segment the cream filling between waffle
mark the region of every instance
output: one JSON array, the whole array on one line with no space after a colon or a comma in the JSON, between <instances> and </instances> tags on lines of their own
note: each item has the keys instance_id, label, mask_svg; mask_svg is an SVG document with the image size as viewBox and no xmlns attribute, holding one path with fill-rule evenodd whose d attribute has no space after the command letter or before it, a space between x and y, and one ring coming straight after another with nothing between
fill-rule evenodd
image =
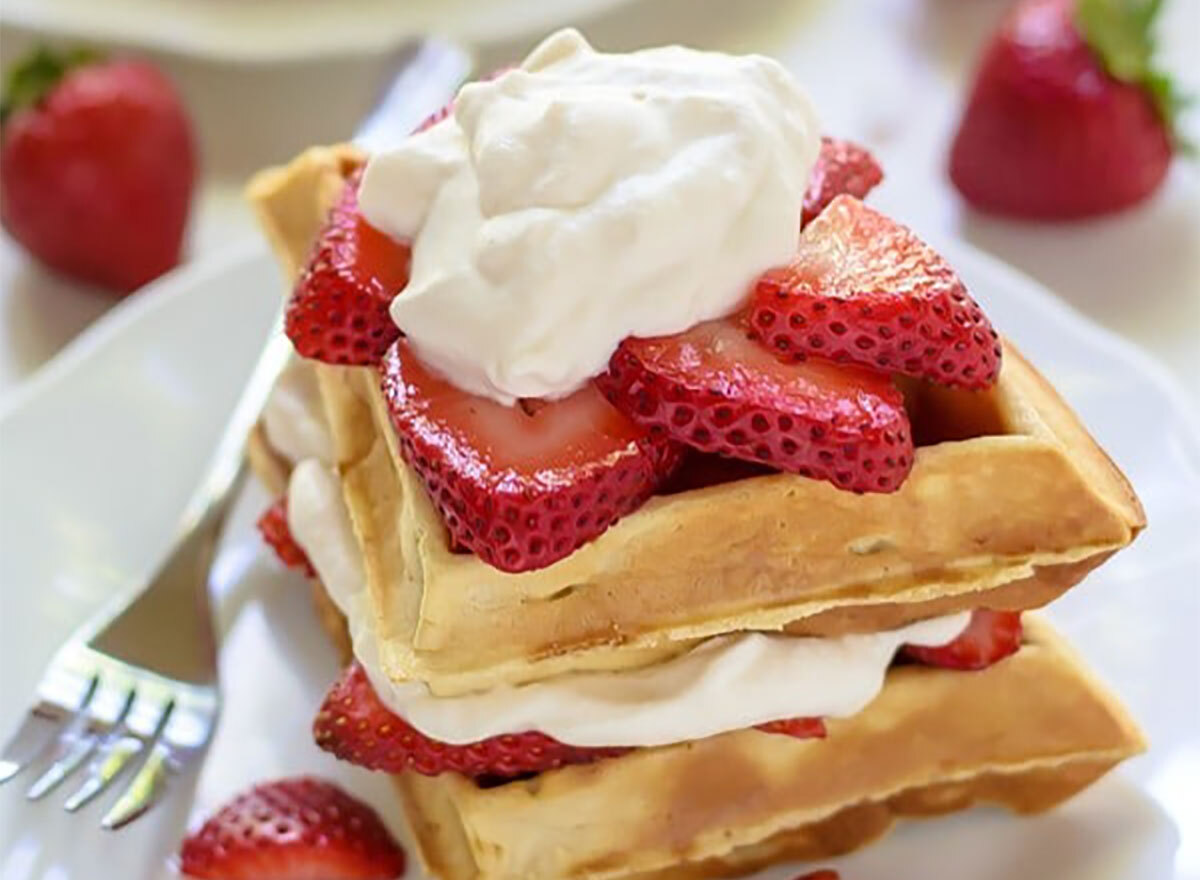
<instances>
[{"instance_id":1,"label":"cream filling between waffle","mask_svg":"<svg viewBox=\"0 0 1200 880\"><path fill-rule=\"evenodd\" d=\"M336 472L313 457L296 464L288 490L289 526L336 604L347 617L355 654L383 703L427 736L452 744L466 744L502 734L538 730L564 743L582 746L656 746L694 740L775 720L800 717L847 717L858 713L878 694L895 652L902 644L942 645L956 637L968 624L969 612L923 621L890 631L825 638L751 632L712 637L684 654L651 666L630 670L568 673L540 681L456 696L434 696L422 682L398 682L388 678L380 662L361 558Z\"/></svg>"}]
</instances>

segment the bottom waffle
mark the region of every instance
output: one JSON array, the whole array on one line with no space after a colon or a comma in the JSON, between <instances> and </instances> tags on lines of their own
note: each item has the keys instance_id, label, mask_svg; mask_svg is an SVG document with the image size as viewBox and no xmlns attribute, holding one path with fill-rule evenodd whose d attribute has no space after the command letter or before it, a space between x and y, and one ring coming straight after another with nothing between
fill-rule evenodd
<instances>
[{"instance_id":1,"label":"bottom waffle","mask_svg":"<svg viewBox=\"0 0 1200 880\"><path fill-rule=\"evenodd\" d=\"M1044 622L1029 619L1025 644L1017 654L982 672L971 673L917 666L894 667L880 696L855 718L829 720L827 740L799 740L744 731L673 746L644 750L591 765L569 767L487 790L453 774L430 778L411 773L393 777L427 871L442 880L666 880L733 876L783 861L819 860L850 852L884 835L898 819L931 816L992 802L1022 814L1047 810L1094 782L1122 760L1144 750L1144 740L1133 721ZM313 593L323 623L347 661L351 653L343 619L318 584Z\"/></svg>"}]
</instances>

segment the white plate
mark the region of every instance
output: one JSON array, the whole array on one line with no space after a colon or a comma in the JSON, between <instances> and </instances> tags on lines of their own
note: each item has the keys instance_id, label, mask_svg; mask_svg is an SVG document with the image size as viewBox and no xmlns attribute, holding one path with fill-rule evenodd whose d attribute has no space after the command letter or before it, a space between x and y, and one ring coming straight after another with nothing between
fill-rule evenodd
<instances>
[{"instance_id":1,"label":"white plate","mask_svg":"<svg viewBox=\"0 0 1200 880\"><path fill-rule=\"evenodd\" d=\"M373 54L397 47L415 34L434 33L474 43L506 40L543 32L568 22L576 22L628 0L101 0L5 0L0 21L49 36L129 45L229 61L311 60L316 56L338 54Z\"/></svg>"},{"instance_id":2,"label":"white plate","mask_svg":"<svg viewBox=\"0 0 1200 880\"><path fill-rule=\"evenodd\" d=\"M1051 613L1146 726L1154 748L1060 810L1032 820L986 810L904 826L881 844L839 862L846 880L941 877L970 880L1200 878L1200 661L1197 523L1200 519L1200 433L1181 396L1158 366L1128 345L1084 320L1027 279L976 252L957 245L948 254L994 318L1054 380L1133 480L1146 504L1151 527L1137 543L1054 606ZM280 281L267 254L257 249L173 274L104 318L0 410L0 592L0 734L16 721L39 671L58 642L78 620L152 564L247 369L275 306ZM385 780L332 761L310 744L310 718L336 668L309 608L306 586L263 555L249 519L267 500L254 492L243 502L222 553L216 581L228 634L221 655L226 710L190 814L193 820L254 781L306 771L342 779L394 819L397 813ZM95 828L101 804L69 820L53 799L30 808L11 784L0 790L0 876L3 880L108 878L161 880L172 875L162 860L175 847L188 804L158 811L123 833L106 835ZM793 876L777 868L771 880Z\"/></svg>"}]
</instances>

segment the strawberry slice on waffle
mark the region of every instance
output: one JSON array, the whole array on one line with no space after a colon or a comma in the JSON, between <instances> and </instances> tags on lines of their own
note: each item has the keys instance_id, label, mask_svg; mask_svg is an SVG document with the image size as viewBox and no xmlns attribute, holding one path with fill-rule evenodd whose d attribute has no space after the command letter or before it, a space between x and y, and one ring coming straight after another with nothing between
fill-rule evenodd
<instances>
[{"instance_id":1,"label":"strawberry slice on waffle","mask_svg":"<svg viewBox=\"0 0 1200 880\"><path fill-rule=\"evenodd\" d=\"M348 667L330 689L314 722L313 731L317 745L339 758L367 769L395 773L411 770L430 777L451 771L472 778L509 778L626 754L629 748L589 748L566 745L536 731L495 737L466 745L450 745L427 737L396 715L380 701L361 665L356 662Z\"/></svg>"},{"instance_id":2,"label":"strawberry slice on waffle","mask_svg":"<svg viewBox=\"0 0 1200 880\"><path fill-rule=\"evenodd\" d=\"M940 646L928 646L906 645L902 651L906 656L923 664L961 670L978 670L986 668L1018 651L1022 638L1021 612L1015 611L998 611L986 609L978 609L973 612L967 628L951 642Z\"/></svg>"},{"instance_id":3,"label":"strawberry slice on waffle","mask_svg":"<svg viewBox=\"0 0 1200 880\"><path fill-rule=\"evenodd\" d=\"M357 198L361 169L348 179L340 197L331 210L297 282L286 310L285 331L299 355L331 364L350 365L374 365L400 333L388 314L391 301L408 283L411 254L409 244L395 241L369 224L359 213Z\"/></svg>"},{"instance_id":4,"label":"strawberry slice on waffle","mask_svg":"<svg viewBox=\"0 0 1200 880\"><path fill-rule=\"evenodd\" d=\"M316 574L305 552L294 539L287 521L287 499L286 494L275 501L257 520L256 525L263 539L274 551L278 559L286 566L301 572L312 578Z\"/></svg>"},{"instance_id":5,"label":"strawberry slice on waffle","mask_svg":"<svg viewBox=\"0 0 1200 880\"><path fill-rule=\"evenodd\" d=\"M652 436L612 406L592 384L559 401L523 400L511 407L463 391L423 366L403 339L387 352L381 368L383 388L403 456L421 479L455 542L498 569L512 573L544 567L566 556L607 529L614 521L640 506L672 472L682 456L676 444Z\"/></svg>"},{"instance_id":6,"label":"strawberry slice on waffle","mask_svg":"<svg viewBox=\"0 0 1200 880\"><path fill-rule=\"evenodd\" d=\"M810 177L803 201L802 223L806 225L816 218L838 195L846 194L862 199L883 179L883 170L870 152L863 147L850 141L826 137L822 137L819 156Z\"/></svg>"},{"instance_id":7,"label":"strawberry slice on waffle","mask_svg":"<svg viewBox=\"0 0 1200 880\"><path fill-rule=\"evenodd\" d=\"M608 372L597 380L614 404L656 436L668 437L698 450L758 462L780 470L829 481L841 488L862 492L889 492L897 489L913 464L911 431L901 395L887 376L853 366L819 362L784 363L747 337L734 318L703 323L675 336L625 340L610 361Z\"/></svg>"},{"instance_id":8,"label":"strawberry slice on waffle","mask_svg":"<svg viewBox=\"0 0 1200 880\"><path fill-rule=\"evenodd\" d=\"M783 359L803 360L811 355L908 375L963 389L978 390L992 386L1000 370L1001 348L995 330L949 264L910 230L848 195L838 196L801 234L797 255L786 265L769 270L757 281L750 306L749 325L753 336Z\"/></svg>"}]
</instances>

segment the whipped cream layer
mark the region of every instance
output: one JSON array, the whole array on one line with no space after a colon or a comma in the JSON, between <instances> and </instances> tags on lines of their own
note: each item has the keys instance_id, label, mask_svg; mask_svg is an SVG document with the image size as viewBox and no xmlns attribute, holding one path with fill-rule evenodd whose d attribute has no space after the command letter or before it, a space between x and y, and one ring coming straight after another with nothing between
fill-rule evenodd
<instances>
[{"instance_id":1,"label":"whipped cream layer","mask_svg":"<svg viewBox=\"0 0 1200 880\"><path fill-rule=\"evenodd\" d=\"M941 645L955 638L968 624L969 612L919 622L893 631L831 638L795 637L778 634L742 633L708 639L687 653L655 665L633 670L570 673L541 681L451 697L434 696L422 682L393 682L382 669L362 563L336 473L313 458L296 466L289 485L288 522L333 599L348 619L354 652L383 703L426 735L447 743L464 744L503 734L537 730L565 743L583 746L654 746L693 740L774 720L797 717L846 717L856 714L879 693L895 651L903 644Z\"/></svg>"},{"instance_id":2,"label":"whipped cream layer","mask_svg":"<svg viewBox=\"0 0 1200 880\"><path fill-rule=\"evenodd\" d=\"M294 465L305 458L315 458L321 461L333 461L333 442L323 415L316 375L311 365L294 357L277 381L262 411L262 422L267 440L272 448Z\"/></svg>"},{"instance_id":3,"label":"whipped cream layer","mask_svg":"<svg viewBox=\"0 0 1200 880\"><path fill-rule=\"evenodd\" d=\"M466 85L447 119L370 159L358 197L365 219L388 235L413 242L410 284L393 301L390 314L423 361L463 389L510 405L517 397L560 398L603 371L617 346L626 337L671 334L734 311L759 273L794 254L804 188L819 152L819 128L812 106L788 72L774 60L667 47L622 54L598 53L574 30L549 36L520 66L488 81Z\"/></svg>"}]
</instances>

